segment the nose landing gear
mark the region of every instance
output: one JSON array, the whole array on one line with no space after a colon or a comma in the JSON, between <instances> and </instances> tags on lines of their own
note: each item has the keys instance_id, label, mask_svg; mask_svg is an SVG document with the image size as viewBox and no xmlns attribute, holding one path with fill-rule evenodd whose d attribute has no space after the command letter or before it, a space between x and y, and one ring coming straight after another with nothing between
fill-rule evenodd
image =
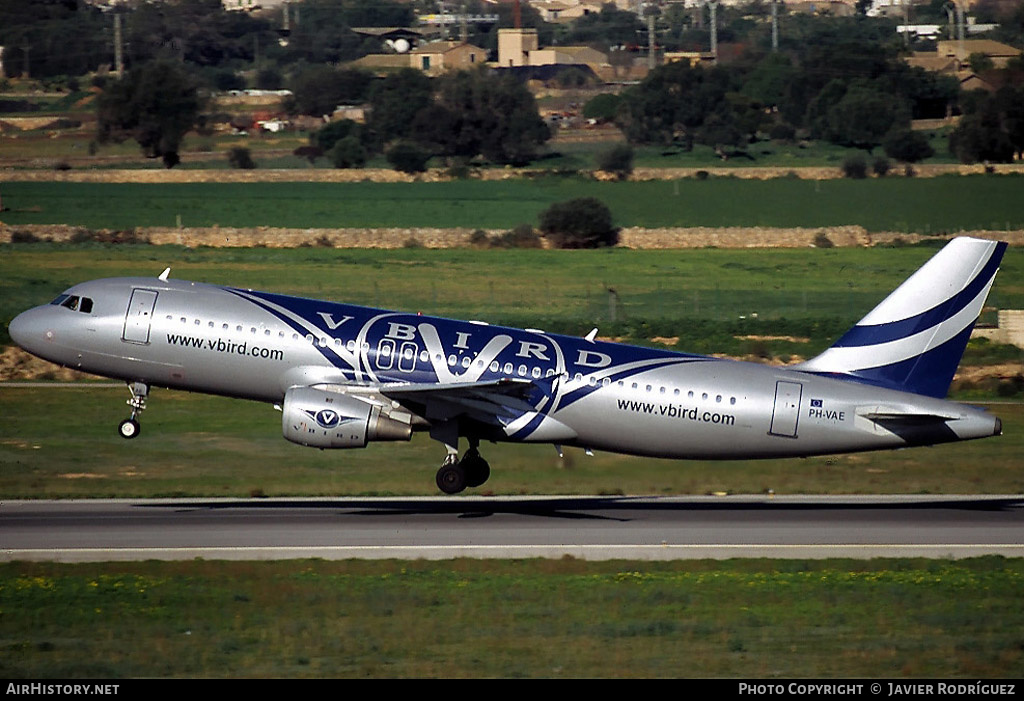
<instances>
[{"instance_id":1,"label":"nose landing gear","mask_svg":"<svg viewBox=\"0 0 1024 701\"><path fill-rule=\"evenodd\" d=\"M149 388L147 384L140 382L136 382L128 385L132 397L126 402L132 409L130 418L123 420L118 427L118 432L121 437L125 439L131 439L137 437L141 431L141 427L137 417L146 407L146 400L148 396Z\"/></svg>"}]
</instances>

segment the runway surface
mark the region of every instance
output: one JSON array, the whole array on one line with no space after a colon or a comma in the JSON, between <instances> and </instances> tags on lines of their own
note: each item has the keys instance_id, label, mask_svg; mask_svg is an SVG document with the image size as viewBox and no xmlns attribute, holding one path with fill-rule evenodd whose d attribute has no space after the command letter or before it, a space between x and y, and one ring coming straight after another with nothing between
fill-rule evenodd
<instances>
[{"instance_id":1,"label":"runway surface","mask_svg":"<svg viewBox=\"0 0 1024 701\"><path fill-rule=\"evenodd\" d=\"M5 560L100 561L158 559L402 558L407 559L574 557L591 560L764 557L775 558L968 557L989 554L1024 557L1024 495L920 497L892 496L714 497L665 498L600 497L325 498L321 499L44 501L0 501L0 557Z\"/></svg>"}]
</instances>

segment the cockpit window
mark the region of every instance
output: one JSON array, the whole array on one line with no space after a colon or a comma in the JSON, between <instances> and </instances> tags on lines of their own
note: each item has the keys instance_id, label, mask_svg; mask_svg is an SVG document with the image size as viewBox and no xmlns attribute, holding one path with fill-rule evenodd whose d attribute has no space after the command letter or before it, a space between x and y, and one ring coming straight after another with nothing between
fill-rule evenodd
<instances>
[{"instance_id":1,"label":"cockpit window","mask_svg":"<svg viewBox=\"0 0 1024 701\"><path fill-rule=\"evenodd\" d=\"M90 298L62 294L55 299L51 304L61 306L75 311L79 311L85 313L91 313L93 308L93 300Z\"/></svg>"}]
</instances>

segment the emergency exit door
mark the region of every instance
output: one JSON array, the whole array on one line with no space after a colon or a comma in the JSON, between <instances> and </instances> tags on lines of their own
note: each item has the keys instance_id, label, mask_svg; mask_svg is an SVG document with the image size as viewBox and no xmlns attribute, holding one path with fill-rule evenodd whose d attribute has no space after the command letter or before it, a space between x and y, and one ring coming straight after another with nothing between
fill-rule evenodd
<instances>
[{"instance_id":1,"label":"emergency exit door","mask_svg":"<svg viewBox=\"0 0 1024 701\"><path fill-rule=\"evenodd\" d=\"M796 438L800 403L802 392L802 384L788 381L777 381L773 415L769 433L772 435Z\"/></svg>"},{"instance_id":2,"label":"emergency exit door","mask_svg":"<svg viewBox=\"0 0 1024 701\"><path fill-rule=\"evenodd\" d=\"M127 310L122 338L126 342L141 344L149 344L150 335L153 312L158 293L152 290L140 289L134 289Z\"/></svg>"}]
</instances>

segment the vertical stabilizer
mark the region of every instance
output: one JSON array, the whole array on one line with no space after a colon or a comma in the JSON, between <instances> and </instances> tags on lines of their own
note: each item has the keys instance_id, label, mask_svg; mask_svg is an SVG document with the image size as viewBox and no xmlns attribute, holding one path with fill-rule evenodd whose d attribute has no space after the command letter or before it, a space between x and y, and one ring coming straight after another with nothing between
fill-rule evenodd
<instances>
[{"instance_id":1,"label":"vertical stabilizer","mask_svg":"<svg viewBox=\"0 0 1024 701\"><path fill-rule=\"evenodd\" d=\"M939 398L945 397L972 331L990 290L1007 243L960 237L951 241L825 352L794 369L837 376L847 379Z\"/></svg>"}]
</instances>

